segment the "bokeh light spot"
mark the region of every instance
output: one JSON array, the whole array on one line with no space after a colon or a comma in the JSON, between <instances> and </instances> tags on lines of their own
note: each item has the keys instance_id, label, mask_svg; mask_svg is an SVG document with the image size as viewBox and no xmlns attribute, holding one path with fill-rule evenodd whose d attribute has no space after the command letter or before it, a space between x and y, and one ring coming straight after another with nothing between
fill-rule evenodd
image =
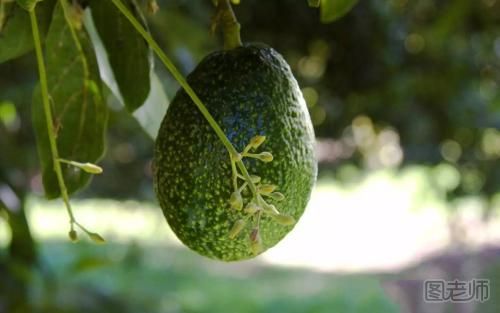
<instances>
[{"instance_id":1,"label":"bokeh light spot","mask_svg":"<svg viewBox=\"0 0 500 313\"><path fill-rule=\"evenodd\" d=\"M405 40L405 47L408 52L412 54L417 54L421 52L425 47L425 39L419 34L413 33L409 35L408 35Z\"/></svg>"},{"instance_id":2,"label":"bokeh light spot","mask_svg":"<svg viewBox=\"0 0 500 313\"><path fill-rule=\"evenodd\" d=\"M311 118L314 126L318 126L322 124L325 121L326 117L326 113L325 109L321 106L316 106L312 108L311 113Z\"/></svg>"},{"instance_id":3,"label":"bokeh light spot","mask_svg":"<svg viewBox=\"0 0 500 313\"><path fill-rule=\"evenodd\" d=\"M497 130L492 128L487 128L483 133L482 139L481 142L481 149L486 156L486 157L491 158L499 158L500 156L500 131Z\"/></svg>"},{"instance_id":4,"label":"bokeh light spot","mask_svg":"<svg viewBox=\"0 0 500 313\"><path fill-rule=\"evenodd\" d=\"M446 163L442 163L433 168L432 172L434 180L439 187L445 191L449 191L453 190L458 187L460 183L461 177L460 173L455 166Z\"/></svg>"},{"instance_id":5,"label":"bokeh light spot","mask_svg":"<svg viewBox=\"0 0 500 313\"><path fill-rule=\"evenodd\" d=\"M442 143L440 148L442 157L446 160L453 163L457 161L461 157L462 153L462 149L460 145L460 144L455 141L451 140L447 140Z\"/></svg>"},{"instance_id":6,"label":"bokeh light spot","mask_svg":"<svg viewBox=\"0 0 500 313\"><path fill-rule=\"evenodd\" d=\"M316 56L311 56L309 57L304 57L299 60L298 67L299 73L304 77L310 79L317 79L321 78L325 71L326 63L325 65L325 60L320 57Z\"/></svg>"},{"instance_id":7,"label":"bokeh light spot","mask_svg":"<svg viewBox=\"0 0 500 313\"><path fill-rule=\"evenodd\" d=\"M319 98L318 92L314 88L310 87L306 87L302 89L302 92L305 99L308 107L310 108L314 107L317 103Z\"/></svg>"},{"instance_id":8,"label":"bokeh light spot","mask_svg":"<svg viewBox=\"0 0 500 313\"><path fill-rule=\"evenodd\" d=\"M121 143L116 146L113 150L113 154L114 159L120 163L130 163L135 160L136 156L136 151L134 147L131 144L127 143Z\"/></svg>"},{"instance_id":9,"label":"bokeh light spot","mask_svg":"<svg viewBox=\"0 0 500 313\"><path fill-rule=\"evenodd\" d=\"M0 120L9 131L15 131L20 128L20 123L14 103L10 101L0 101Z\"/></svg>"},{"instance_id":10,"label":"bokeh light spot","mask_svg":"<svg viewBox=\"0 0 500 313\"><path fill-rule=\"evenodd\" d=\"M470 167L472 168L465 168L462 173L462 186L465 192L467 193L474 194L479 192L483 186L484 184L485 179L483 174L475 168Z\"/></svg>"},{"instance_id":11,"label":"bokeh light spot","mask_svg":"<svg viewBox=\"0 0 500 313\"><path fill-rule=\"evenodd\" d=\"M366 116L362 115L355 118L352 123L352 128L355 142L357 146L362 147L367 147L373 144L376 138L371 119Z\"/></svg>"},{"instance_id":12,"label":"bokeh light spot","mask_svg":"<svg viewBox=\"0 0 500 313\"><path fill-rule=\"evenodd\" d=\"M489 101L493 100L497 93L497 84L494 80L490 79L484 79L480 82L479 91L480 95L485 101Z\"/></svg>"}]
</instances>

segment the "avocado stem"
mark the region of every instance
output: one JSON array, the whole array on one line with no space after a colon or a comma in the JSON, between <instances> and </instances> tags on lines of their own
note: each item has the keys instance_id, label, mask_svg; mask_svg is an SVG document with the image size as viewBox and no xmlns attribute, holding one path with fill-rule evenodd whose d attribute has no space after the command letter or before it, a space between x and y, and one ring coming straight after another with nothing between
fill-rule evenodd
<instances>
[{"instance_id":1,"label":"avocado stem","mask_svg":"<svg viewBox=\"0 0 500 313\"><path fill-rule=\"evenodd\" d=\"M232 170L232 177L233 187L234 191L238 191L237 180L238 175L236 167L236 163L234 159L232 154L230 153L229 152L230 158L230 159Z\"/></svg>"},{"instance_id":2,"label":"avocado stem","mask_svg":"<svg viewBox=\"0 0 500 313\"><path fill-rule=\"evenodd\" d=\"M231 5L230 0L219 0L217 4L216 23L220 23L222 28L224 44L224 50L230 50L242 46L242 43L240 35L240 31L241 27L237 20Z\"/></svg>"}]
</instances>

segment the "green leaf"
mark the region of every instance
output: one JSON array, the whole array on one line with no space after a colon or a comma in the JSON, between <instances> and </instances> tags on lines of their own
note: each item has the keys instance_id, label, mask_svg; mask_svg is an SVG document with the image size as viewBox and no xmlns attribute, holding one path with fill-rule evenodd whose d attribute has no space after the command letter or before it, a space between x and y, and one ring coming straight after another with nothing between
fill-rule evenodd
<instances>
[{"instance_id":1,"label":"green leaf","mask_svg":"<svg viewBox=\"0 0 500 313\"><path fill-rule=\"evenodd\" d=\"M153 70L150 74L150 91L143 105L132 114L150 137L154 139L157 135L159 129L163 118L169 105L169 100L164 90L159 77ZM124 105L120 92L112 71L108 56L102 42L97 33L92 17L86 12L84 15L84 24L88 32L96 52L97 58L102 79L109 88L111 92L117 99L120 104Z\"/></svg>"},{"instance_id":2,"label":"green leaf","mask_svg":"<svg viewBox=\"0 0 500 313\"><path fill-rule=\"evenodd\" d=\"M152 55L148 45L133 27L130 23L116 8L111 1L95 0L91 0L90 5L93 21L102 42L105 48L112 71L120 93L117 97L124 103L128 111L132 112L144 104L150 90L150 72L152 68ZM135 2L130 0L123 1L135 16L145 24L143 16L141 15Z\"/></svg>"},{"instance_id":3,"label":"green leaf","mask_svg":"<svg viewBox=\"0 0 500 313\"><path fill-rule=\"evenodd\" d=\"M33 41L29 13L14 2L0 3L0 15L4 16L0 20L0 63L2 63L20 56L32 50L33 48ZM43 40L49 26L53 10L56 0L45 0L40 3L35 8L39 25L40 32Z\"/></svg>"},{"instance_id":4,"label":"green leaf","mask_svg":"<svg viewBox=\"0 0 500 313\"><path fill-rule=\"evenodd\" d=\"M321 0L321 22L326 23L332 22L344 16L357 4L358 0Z\"/></svg>"},{"instance_id":5,"label":"green leaf","mask_svg":"<svg viewBox=\"0 0 500 313\"><path fill-rule=\"evenodd\" d=\"M46 40L45 49L45 58L47 69L47 78L51 104L57 137L57 143L60 158L74 161L95 163L102 155L104 151L104 132L106 127L108 115L107 108L101 96L101 83L96 58L88 36L84 29L74 31L82 49L80 53L65 17L62 8L59 3L55 9L54 14ZM37 142L38 153L42 164L42 174L45 193L48 198L55 198L61 195L56 175L53 169L53 164L48 137L47 125L41 99L39 86L34 94L32 115ZM62 164L63 174L69 193L74 192L88 183L91 175L73 166L66 164Z\"/></svg>"}]
</instances>

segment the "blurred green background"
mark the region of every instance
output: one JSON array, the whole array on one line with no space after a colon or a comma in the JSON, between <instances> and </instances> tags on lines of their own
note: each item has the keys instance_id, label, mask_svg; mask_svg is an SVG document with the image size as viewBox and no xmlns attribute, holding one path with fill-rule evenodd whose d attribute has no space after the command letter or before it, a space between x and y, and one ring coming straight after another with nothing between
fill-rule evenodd
<instances>
[{"instance_id":1,"label":"blurred green background","mask_svg":"<svg viewBox=\"0 0 500 313\"><path fill-rule=\"evenodd\" d=\"M84 224L104 235L109 243L100 247L84 241L72 245L67 238L67 216L60 201L45 202L30 117L31 94L38 77L33 53L0 65L0 206L9 207L0 214L0 312L422 312L497 312L500 305L500 44L500 0L361 0L348 15L333 23L321 24L318 9L308 7L306 0L244 0L235 8L245 42L265 42L280 52L289 63L304 93L318 139L319 181L303 219L284 242L255 260L228 265L201 258L179 244L168 228L154 199L150 170L153 142L137 121L109 96L110 115L106 154L100 165L106 170L74 199L75 213ZM213 10L211 1L162 0L159 13L147 16L154 36L184 74L189 73L206 54L221 47L221 39L208 33ZM466 279L490 278L490 299L485 302L428 304L423 302L423 279ZM179 86L157 61L155 70L169 99L173 97Z\"/></svg>"}]
</instances>

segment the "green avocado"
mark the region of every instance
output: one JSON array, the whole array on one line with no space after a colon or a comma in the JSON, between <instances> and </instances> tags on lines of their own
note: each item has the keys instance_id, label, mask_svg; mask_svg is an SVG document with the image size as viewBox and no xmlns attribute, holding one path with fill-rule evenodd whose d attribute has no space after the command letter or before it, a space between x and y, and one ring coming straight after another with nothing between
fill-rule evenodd
<instances>
[{"instance_id":1,"label":"green avocado","mask_svg":"<svg viewBox=\"0 0 500 313\"><path fill-rule=\"evenodd\" d=\"M255 135L265 136L265 141L253 153L270 152L273 156L272 162L266 162L250 157L242 158L249 174L261 177L260 185L273 184L285 199L265 198L268 204L274 205L278 211L292 217L296 222L301 217L308 202L317 174L317 165L314 155L314 132L303 96L289 66L280 54L270 47L260 44L250 44L230 50L214 52L205 57L187 79L188 82L220 126L229 140L240 153ZM184 91L180 89L172 101L159 131L155 145L153 170L155 191L164 214L173 231L185 245L204 256L225 261L233 261L251 258L277 244L294 226L281 223L268 214L264 214L259 218L231 207L229 200L234 190L230 155L211 127ZM251 239L256 222L258 225L262 249L258 252L252 251ZM230 238L229 234L237 220L246 220L246 224L236 238ZM245 205L252 199L252 194L248 187L242 189L241 194ZM242 179L238 179L239 187L244 187Z\"/></svg>"}]
</instances>

